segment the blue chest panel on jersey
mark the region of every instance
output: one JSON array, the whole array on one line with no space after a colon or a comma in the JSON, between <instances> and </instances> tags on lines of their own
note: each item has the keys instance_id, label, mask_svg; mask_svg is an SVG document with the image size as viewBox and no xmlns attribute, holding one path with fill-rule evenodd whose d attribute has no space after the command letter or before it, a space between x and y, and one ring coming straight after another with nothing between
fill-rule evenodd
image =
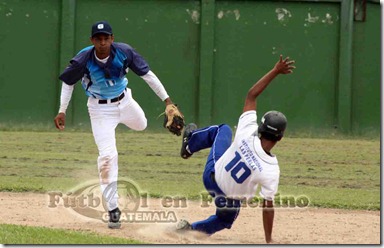
<instances>
[{"instance_id":1,"label":"blue chest panel on jersey","mask_svg":"<svg viewBox=\"0 0 384 248\"><path fill-rule=\"evenodd\" d=\"M122 43L113 43L111 47L111 53L107 62L104 64L100 62L95 58L94 51L94 47L90 46L83 49L72 59L70 64L60 76L59 78L69 85L71 85L82 79L82 85L87 96L91 96L100 99L109 99L114 98L121 94L128 84L128 80L125 76L129 68L140 76L144 75L149 71L149 67L145 60L133 49L129 45Z\"/></svg>"},{"instance_id":2,"label":"blue chest panel on jersey","mask_svg":"<svg viewBox=\"0 0 384 248\"><path fill-rule=\"evenodd\" d=\"M91 56L86 65L87 71L85 75L82 80L82 85L85 90L87 95L90 96L101 99L110 99L115 97L122 93L128 84L128 80L126 79L125 74L124 62L128 58L123 54L117 50L116 54L111 55L109 59L106 64L104 64L96 60L95 56Z\"/></svg>"}]
</instances>

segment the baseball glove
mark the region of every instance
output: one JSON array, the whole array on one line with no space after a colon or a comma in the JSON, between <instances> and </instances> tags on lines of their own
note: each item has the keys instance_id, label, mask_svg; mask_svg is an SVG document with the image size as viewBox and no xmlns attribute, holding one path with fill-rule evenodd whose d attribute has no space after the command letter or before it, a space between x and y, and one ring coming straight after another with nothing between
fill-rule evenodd
<instances>
[{"instance_id":1,"label":"baseball glove","mask_svg":"<svg viewBox=\"0 0 384 248\"><path fill-rule=\"evenodd\" d=\"M166 107L164 114L164 122L163 126L169 130L172 133L178 136L180 136L183 129L185 125L184 118L183 114L178 109L177 105L173 104L168 104Z\"/></svg>"}]
</instances>

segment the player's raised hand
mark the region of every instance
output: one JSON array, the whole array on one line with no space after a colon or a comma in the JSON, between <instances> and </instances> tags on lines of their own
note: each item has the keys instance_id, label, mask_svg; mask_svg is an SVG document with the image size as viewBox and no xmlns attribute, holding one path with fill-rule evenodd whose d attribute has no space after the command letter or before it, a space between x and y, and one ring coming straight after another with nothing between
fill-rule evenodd
<instances>
[{"instance_id":1,"label":"player's raised hand","mask_svg":"<svg viewBox=\"0 0 384 248\"><path fill-rule=\"evenodd\" d=\"M283 57L281 54L279 60L275 65L274 68L279 74L289 74L293 72L293 69L297 68L293 65L295 62L294 60L290 60L289 56L288 58L287 56L283 61Z\"/></svg>"},{"instance_id":2,"label":"player's raised hand","mask_svg":"<svg viewBox=\"0 0 384 248\"><path fill-rule=\"evenodd\" d=\"M64 113L60 113L55 117L54 122L57 129L62 130L65 128L65 117L66 117Z\"/></svg>"}]
</instances>

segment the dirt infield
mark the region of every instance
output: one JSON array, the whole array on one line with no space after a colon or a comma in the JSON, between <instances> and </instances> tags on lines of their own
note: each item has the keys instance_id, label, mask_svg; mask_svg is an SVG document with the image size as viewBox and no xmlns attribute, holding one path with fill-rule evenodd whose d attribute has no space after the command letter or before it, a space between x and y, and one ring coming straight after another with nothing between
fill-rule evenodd
<instances>
[{"instance_id":1,"label":"dirt infield","mask_svg":"<svg viewBox=\"0 0 384 248\"><path fill-rule=\"evenodd\" d=\"M117 237L131 238L154 244L264 244L264 239L261 212L260 208L253 208L247 207L242 209L238 218L231 230L224 230L209 237L193 232L186 234L181 234L174 232L174 224L166 223L123 223L121 229L115 230L109 230L101 220L95 220L81 216L70 209L60 205L54 208L48 208L48 194L16 193L0 192L0 223L34 226L43 226L53 228L60 228L72 230L84 230ZM277 208L275 212L275 220L273 237L279 244L380 244L380 211L353 211L330 209L317 209L313 208L299 209L289 209ZM174 212L177 219L185 218L191 221L197 221L209 216L215 211L213 206L202 208L199 201L189 201L187 207L172 207L165 209L159 199L148 199L148 209L152 211L169 211Z\"/></svg>"}]
</instances>

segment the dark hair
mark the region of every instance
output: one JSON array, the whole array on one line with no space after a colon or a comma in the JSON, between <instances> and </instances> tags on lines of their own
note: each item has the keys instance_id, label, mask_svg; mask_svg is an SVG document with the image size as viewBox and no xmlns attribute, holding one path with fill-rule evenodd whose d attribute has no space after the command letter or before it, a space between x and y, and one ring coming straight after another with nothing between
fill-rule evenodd
<instances>
[{"instance_id":1,"label":"dark hair","mask_svg":"<svg viewBox=\"0 0 384 248\"><path fill-rule=\"evenodd\" d=\"M267 132L261 132L263 133L259 133L259 137L262 138L263 138L270 141L280 141L282 137L281 136L277 136Z\"/></svg>"}]
</instances>

